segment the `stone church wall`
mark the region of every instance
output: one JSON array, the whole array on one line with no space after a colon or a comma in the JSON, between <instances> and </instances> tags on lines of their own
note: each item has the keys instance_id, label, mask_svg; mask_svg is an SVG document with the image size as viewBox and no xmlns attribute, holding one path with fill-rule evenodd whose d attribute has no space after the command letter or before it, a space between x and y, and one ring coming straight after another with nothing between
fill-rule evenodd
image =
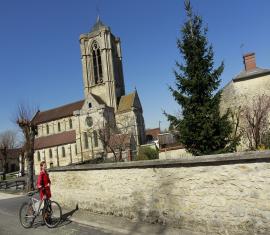
<instances>
[{"instance_id":1,"label":"stone church wall","mask_svg":"<svg viewBox=\"0 0 270 235\"><path fill-rule=\"evenodd\" d=\"M64 166L69 164L78 162L80 161L80 157L76 152L78 151L75 143L71 144L69 144L47 148L39 150L36 150L34 156L34 164L35 174L38 174L40 170L40 162L45 160L47 164L47 168L55 167L60 166ZM38 152L39 152L40 158L39 160L38 156ZM65 149L64 152L65 152L63 155L63 148ZM50 154L50 149L52 154L51 156Z\"/></svg>"},{"instance_id":2,"label":"stone church wall","mask_svg":"<svg viewBox=\"0 0 270 235\"><path fill-rule=\"evenodd\" d=\"M80 209L86 209L94 212L128 217L155 223L160 223L199 232L206 234L228 234L232 235L249 234L270 234L270 205L269 201L270 195L270 151L250 152L218 155L194 157L177 160L158 160L139 162L130 162L114 164L105 164L65 167L54 169L50 172L52 184L52 191L53 199L59 201L61 205L74 208L77 203Z\"/></svg>"},{"instance_id":3,"label":"stone church wall","mask_svg":"<svg viewBox=\"0 0 270 235\"><path fill-rule=\"evenodd\" d=\"M71 116L73 117L69 117L56 120L44 123L38 125L38 134L37 138L50 135L55 134L61 133L67 131L74 130L75 126L75 117ZM72 121L72 128L70 128L70 118ZM49 134L47 134L47 124L49 128ZM58 122L60 125L60 131L58 128Z\"/></svg>"}]
</instances>

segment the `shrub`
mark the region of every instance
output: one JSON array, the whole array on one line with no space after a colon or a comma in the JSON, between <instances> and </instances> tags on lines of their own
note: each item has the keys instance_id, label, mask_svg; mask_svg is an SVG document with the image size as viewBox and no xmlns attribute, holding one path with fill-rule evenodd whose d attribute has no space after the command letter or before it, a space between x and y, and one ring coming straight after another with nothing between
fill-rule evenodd
<instances>
[{"instance_id":1,"label":"shrub","mask_svg":"<svg viewBox=\"0 0 270 235\"><path fill-rule=\"evenodd\" d=\"M136 161L137 160L149 160L158 159L158 151L150 147L140 147L139 150L137 157Z\"/></svg>"}]
</instances>

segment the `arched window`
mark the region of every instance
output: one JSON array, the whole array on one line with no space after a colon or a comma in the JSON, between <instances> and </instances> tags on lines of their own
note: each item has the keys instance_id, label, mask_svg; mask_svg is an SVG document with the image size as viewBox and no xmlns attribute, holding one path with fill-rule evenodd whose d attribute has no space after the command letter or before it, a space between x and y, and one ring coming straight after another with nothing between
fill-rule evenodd
<instances>
[{"instance_id":1,"label":"arched window","mask_svg":"<svg viewBox=\"0 0 270 235\"><path fill-rule=\"evenodd\" d=\"M93 73L95 84L103 82L102 78L103 76L102 67L101 56L100 49L97 43L98 42L94 42L92 46L92 59L93 69Z\"/></svg>"},{"instance_id":2,"label":"arched window","mask_svg":"<svg viewBox=\"0 0 270 235\"><path fill-rule=\"evenodd\" d=\"M95 130L93 131L94 145L96 147L98 147L98 138L97 131Z\"/></svg>"},{"instance_id":3,"label":"arched window","mask_svg":"<svg viewBox=\"0 0 270 235\"><path fill-rule=\"evenodd\" d=\"M37 157L38 161L41 161L41 158L39 150L37 153Z\"/></svg>"},{"instance_id":4,"label":"arched window","mask_svg":"<svg viewBox=\"0 0 270 235\"><path fill-rule=\"evenodd\" d=\"M53 162L50 163L50 168L53 168Z\"/></svg>"},{"instance_id":5,"label":"arched window","mask_svg":"<svg viewBox=\"0 0 270 235\"><path fill-rule=\"evenodd\" d=\"M49 125L47 123L46 128L47 134L49 134Z\"/></svg>"},{"instance_id":6,"label":"arched window","mask_svg":"<svg viewBox=\"0 0 270 235\"><path fill-rule=\"evenodd\" d=\"M65 152L65 148L63 146L62 149L62 157L65 157L66 156Z\"/></svg>"},{"instance_id":7,"label":"arched window","mask_svg":"<svg viewBox=\"0 0 270 235\"><path fill-rule=\"evenodd\" d=\"M73 127L72 119L70 117L69 122L69 128L72 129Z\"/></svg>"},{"instance_id":8,"label":"arched window","mask_svg":"<svg viewBox=\"0 0 270 235\"><path fill-rule=\"evenodd\" d=\"M49 157L52 158L53 156L52 155L52 151L53 150L49 149Z\"/></svg>"},{"instance_id":9,"label":"arched window","mask_svg":"<svg viewBox=\"0 0 270 235\"><path fill-rule=\"evenodd\" d=\"M78 153L77 149L77 145L75 143L75 152L76 156Z\"/></svg>"},{"instance_id":10,"label":"arched window","mask_svg":"<svg viewBox=\"0 0 270 235\"><path fill-rule=\"evenodd\" d=\"M88 138L87 133L88 132L84 132L84 148L87 149L89 148Z\"/></svg>"},{"instance_id":11,"label":"arched window","mask_svg":"<svg viewBox=\"0 0 270 235\"><path fill-rule=\"evenodd\" d=\"M58 123L58 132L62 131L61 130L61 125L59 121Z\"/></svg>"}]
</instances>

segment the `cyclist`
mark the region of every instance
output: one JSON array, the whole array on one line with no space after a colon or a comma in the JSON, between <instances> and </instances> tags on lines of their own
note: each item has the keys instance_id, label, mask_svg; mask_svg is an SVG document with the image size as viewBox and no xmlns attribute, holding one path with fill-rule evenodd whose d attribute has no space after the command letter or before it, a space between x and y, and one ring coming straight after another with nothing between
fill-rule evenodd
<instances>
[{"instance_id":1,"label":"cyclist","mask_svg":"<svg viewBox=\"0 0 270 235\"><path fill-rule=\"evenodd\" d=\"M51 194L50 187L51 182L48 174L46 170L46 163L47 162L44 161L40 162L40 173L38 177L37 184L37 188L39 189L40 195L40 200L47 199L51 198Z\"/></svg>"}]
</instances>

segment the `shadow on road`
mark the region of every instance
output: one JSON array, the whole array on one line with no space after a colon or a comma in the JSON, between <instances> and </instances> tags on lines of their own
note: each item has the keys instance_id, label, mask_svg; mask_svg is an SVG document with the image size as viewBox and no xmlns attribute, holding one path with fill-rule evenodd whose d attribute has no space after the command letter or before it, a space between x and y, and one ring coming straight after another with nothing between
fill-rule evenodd
<instances>
[{"instance_id":1,"label":"shadow on road","mask_svg":"<svg viewBox=\"0 0 270 235\"><path fill-rule=\"evenodd\" d=\"M79 211L78 205L78 203L75 208L76 209L70 210L72 211L66 212L66 213L62 215L61 224L65 222L66 221L71 221L69 219L78 209Z\"/></svg>"},{"instance_id":2,"label":"shadow on road","mask_svg":"<svg viewBox=\"0 0 270 235\"><path fill-rule=\"evenodd\" d=\"M65 226L73 222L69 219L78 209L78 205L76 205L75 209L74 209L63 214L61 218L61 222L55 227L57 228ZM45 224L43 220L42 216L41 216L37 217L37 218L32 226L33 228L37 228L41 226L45 226Z\"/></svg>"}]
</instances>

